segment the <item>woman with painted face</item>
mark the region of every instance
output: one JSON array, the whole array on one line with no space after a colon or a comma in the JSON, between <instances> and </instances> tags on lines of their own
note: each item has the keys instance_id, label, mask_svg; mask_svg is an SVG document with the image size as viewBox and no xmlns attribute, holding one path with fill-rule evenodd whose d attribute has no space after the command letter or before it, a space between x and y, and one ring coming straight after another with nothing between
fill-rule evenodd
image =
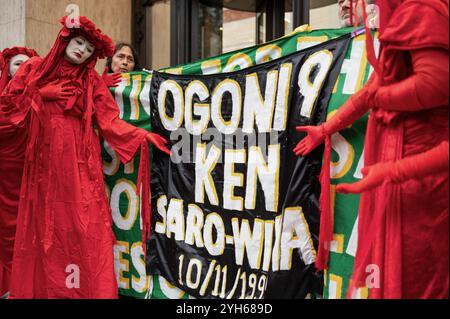
<instances>
[{"instance_id":1,"label":"woman with painted face","mask_svg":"<svg viewBox=\"0 0 450 319\"><path fill-rule=\"evenodd\" d=\"M365 172L376 169L380 174L383 165L398 165L392 176L402 182L386 181L362 194L359 209L358 249L355 259L355 267L349 297L355 287L364 287L372 269L378 269L372 275L379 275L370 289L370 298L448 298L449 280L449 181L448 166L441 161L411 166L412 162L430 161L430 157L448 151L449 73L449 40L448 36L449 0L378 0L376 4L380 7L380 21L379 38L381 46L379 61L375 57L370 32L366 29L368 58L375 70L367 85L347 102L330 120L318 127L300 127L296 129L307 134L294 150L297 155L305 156L326 141L325 164L322 172L321 225L318 264L318 269L326 269L329 243L334 235L329 198L330 136L347 127L370 110L370 114L365 143ZM417 175L414 166L422 171L421 179L407 177ZM344 192L346 187L339 187Z\"/></svg>"},{"instance_id":2,"label":"woman with painted face","mask_svg":"<svg viewBox=\"0 0 450 319\"><path fill-rule=\"evenodd\" d=\"M52 298L117 298L118 290L114 269L112 219L104 186L99 138L92 127L95 122L101 136L107 140L124 163L129 162L141 147L141 161L137 191L143 191L143 237L149 228L148 142L170 155L165 140L159 136L127 124L119 119L119 111L106 85L94 69L97 59L110 56L114 51L113 42L85 17L81 17L76 27L70 28L65 16L60 21L63 26L52 49L44 59L33 58L23 65L0 98L1 111L11 124L28 131L26 149L10 287L10 298Z\"/></svg>"},{"instance_id":3,"label":"woman with painted face","mask_svg":"<svg viewBox=\"0 0 450 319\"><path fill-rule=\"evenodd\" d=\"M133 46L129 44L125 43L120 43L116 45L115 52L113 56L108 58L105 70L102 76L104 80L108 87L116 87L120 82L122 78L120 74L133 72L139 70L139 61L137 53ZM108 74L109 70L113 72L112 74Z\"/></svg>"},{"instance_id":4,"label":"woman with painted face","mask_svg":"<svg viewBox=\"0 0 450 319\"><path fill-rule=\"evenodd\" d=\"M0 298L6 294L9 290L9 281L11 270L18 206L22 173L24 161L24 150L22 146L25 142L26 134L17 134L15 127L6 122L6 118L0 117L0 177L0 218ZM14 47L3 50L0 54L0 93L4 90L19 68L25 62L38 54L34 50L22 47Z\"/></svg>"},{"instance_id":5,"label":"woman with painted face","mask_svg":"<svg viewBox=\"0 0 450 319\"><path fill-rule=\"evenodd\" d=\"M3 50L0 54L0 93L5 89L9 82L14 76L21 65L28 60L33 57L38 56L35 50L23 47L11 47Z\"/></svg>"}]
</instances>

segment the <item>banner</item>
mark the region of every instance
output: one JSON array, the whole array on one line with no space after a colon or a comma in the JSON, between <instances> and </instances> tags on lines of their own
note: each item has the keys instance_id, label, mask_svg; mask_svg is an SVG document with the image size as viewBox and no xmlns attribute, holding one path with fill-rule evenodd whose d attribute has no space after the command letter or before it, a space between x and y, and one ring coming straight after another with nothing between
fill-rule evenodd
<instances>
[{"instance_id":1,"label":"banner","mask_svg":"<svg viewBox=\"0 0 450 319\"><path fill-rule=\"evenodd\" d=\"M112 150L104 150L105 178L108 191L116 189L111 205L115 219L114 231L118 240L115 250L117 279L119 283L120 294L138 298L176 299L189 298L188 294L171 284L161 276L151 274L147 278L143 262L144 256L136 253L141 243L141 232L139 199L132 199L123 184L124 180L133 186L137 180L138 159L134 160L133 171L124 168ZM354 28L345 28L298 32L265 44L236 51L190 64L168 69L164 71L179 74L201 74L230 72L269 61L352 32ZM345 298L349 278L353 268L354 254L356 250L356 236L359 196L335 194L334 198L335 240L330 257L330 269L325 275L324 298ZM361 178L361 173L365 132L367 116L361 119L352 126L333 137L333 151L332 184L344 182L354 182ZM372 70L365 57L365 34L354 36L351 41L329 104L328 116L332 116L337 109L342 106L349 97L361 89L367 80ZM111 90L121 111L121 118L134 125L150 130L150 106L149 102L151 75L146 72L136 72L125 75L120 87ZM357 297L364 298L368 296L368 290L362 290ZM121 218L129 224L125 227L120 223ZM139 281L145 288L142 293ZM130 253L134 246L134 254Z\"/></svg>"},{"instance_id":2,"label":"banner","mask_svg":"<svg viewBox=\"0 0 450 319\"><path fill-rule=\"evenodd\" d=\"M315 266L319 221L318 198L320 194L319 177L323 152L319 150L306 158L296 157L292 150L303 136L295 130L296 126L317 125L326 119L328 102L340 71L350 39L349 34L318 46L254 67L231 73L206 76L175 75L153 72L151 93L152 131L171 141L172 158L154 150L152 165L152 234L149 247L148 262L149 273L161 275L172 284L196 298L247 299L278 298L305 298L310 295L322 294L321 277L316 275Z\"/></svg>"}]
</instances>

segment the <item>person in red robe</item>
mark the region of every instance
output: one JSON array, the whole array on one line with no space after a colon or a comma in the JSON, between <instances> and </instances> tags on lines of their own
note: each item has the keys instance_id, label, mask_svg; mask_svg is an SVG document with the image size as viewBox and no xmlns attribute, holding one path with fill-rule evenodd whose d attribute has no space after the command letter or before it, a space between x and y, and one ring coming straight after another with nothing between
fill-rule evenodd
<instances>
[{"instance_id":1,"label":"person in red robe","mask_svg":"<svg viewBox=\"0 0 450 319\"><path fill-rule=\"evenodd\" d=\"M110 56L114 51L114 43L84 16L77 21L70 21L66 16L59 21L63 26L52 49L44 59L32 58L21 67L0 98L1 114L22 133L28 133L26 148L10 286L10 299L54 299L67 298L100 299L118 298L118 289L114 268L112 218L104 186L99 138L95 132L94 125L113 148L124 163L129 162L141 146L141 162L148 164L148 142L169 155L164 138L135 127L119 119L119 111L113 98L104 82L94 69L97 59ZM149 169L142 165L137 191L143 191L148 187L144 175Z\"/></svg>"},{"instance_id":2,"label":"person in red robe","mask_svg":"<svg viewBox=\"0 0 450 319\"><path fill-rule=\"evenodd\" d=\"M329 186L325 182L329 176L330 135L347 127L371 109L365 143L365 165L369 167L382 163L399 161L427 152L448 140L449 84L449 46L448 31L449 15L448 0L379 0L380 16L379 40L382 47L378 61L368 40L368 57L375 70L367 85L341 108L332 119L319 127L299 127L297 131L306 132L307 136L298 144L294 151L299 155L305 156L322 143L326 141L325 164L322 173L322 183L321 228L317 268L327 270L328 248L333 235L332 219L329 198ZM449 278L449 198L448 171L442 170L436 174L425 176L419 180L409 179L402 183L383 183L379 186L362 194L359 211L358 248L349 296L356 287L370 286L370 298L448 298Z\"/></svg>"},{"instance_id":3,"label":"person in red robe","mask_svg":"<svg viewBox=\"0 0 450 319\"><path fill-rule=\"evenodd\" d=\"M24 159L24 150L22 146L25 142L26 135L21 134L17 135L15 127L6 122L6 118L0 117L0 176L3 176L0 180L0 298L9 292L9 280L11 272L11 268L15 234L17 213L19 201L20 188ZM0 94L4 90L19 68L19 66L29 59L38 55L34 50L23 47L15 47L4 49L0 54Z\"/></svg>"}]
</instances>

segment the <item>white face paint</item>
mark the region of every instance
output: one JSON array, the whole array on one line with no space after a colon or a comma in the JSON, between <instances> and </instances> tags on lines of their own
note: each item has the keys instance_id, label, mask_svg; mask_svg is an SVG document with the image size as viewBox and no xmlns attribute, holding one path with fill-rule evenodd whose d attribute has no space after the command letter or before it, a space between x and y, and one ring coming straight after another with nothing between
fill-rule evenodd
<instances>
[{"instance_id":1,"label":"white face paint","mask_svg":"<svg viewBox=\"0 0 450 319\"><path fill-rule=\"evenodd\" d=\"M87 39L82 36L78 36L71 39L66 49L65 56L66 60L78 65L83 63L89 59L93 55L95 48Z\"/></svg>"},{"instance_id":2,"label":"white face paint","mask_svg":"<svg viewBox=\"0 0 450 319\"><path fill-rule=\"evenodd\" d=\"M10 62L9 63L9 75L11 78L15 75L21 64L22 64L28 60L31 59L26 55L20 54L11 58Z\"/></svg>"}]
</instances>

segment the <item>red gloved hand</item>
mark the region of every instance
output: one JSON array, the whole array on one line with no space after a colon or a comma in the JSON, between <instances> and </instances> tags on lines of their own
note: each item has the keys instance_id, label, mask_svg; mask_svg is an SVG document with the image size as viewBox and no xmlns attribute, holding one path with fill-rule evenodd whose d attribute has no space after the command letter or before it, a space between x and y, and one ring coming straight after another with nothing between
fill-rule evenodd
<instances>
[{"instance_id":1,"label":"red gloved hand","mask_svg":"<svg viewBox=\"0 0 450 319\"><path fill-rule=\"evenodd\" d=\"M448 172L449 164L449 145L448 141L444 141L439 145L428 151L417 155L405 158L396 162L378 163L372 166L364 168L362 172L365 177L363 180L353 184L342 184L337 186L337 192L345 194L350 193L356 194L370 190L381 185L384 181L388 181L397 184L404 182L411 179L419 179L444 172Z\"/></svg>"},{"instance_id":2,"label":"red gloved hand","mask_svg":"<svg viewBox=\"0 0 450 319\"><path fill-rule=\"evenodd\" d=\"M109 71L109 67L106 67L102 75L102 78L108 88L115 87L117 87L120 83L122 81L122 77L120 73L113 73L109 75L108 73Z\"/></svg>"},{"instance_id":3,"label":"red gloved hand","mask_svg":"<svg viewBox=\"0 0 450 319\"><path fill-rule=\"evenodd\" d=\"M366 167L362 169L362 173L365 177L360 181L353 184L341 184L337 186L336 191L342 194L357 194L371 190L381 185L385 181L390 179L391 174L393 166L393 163L379 163L372 166Z\"/></svg>"},{"instance_id":4,"label":"red gloved hand","mask_svg":"<svg viewBox=\"0 0 450 319\"><path fill-rule=\"evenodd\" d=\"M302 127L300 126L295 129L300 132L306 132L307 136L297 144L296 148L294 149L294 153L298 156L300 155L305 156L312 152L316 148L324 142L326 136L323 125L319 126L304 126Z\"/></svg>"},{"instance_id":5,"label":"red gloved hand","mask_svg":"<svg viewBox=\"0 0 450 319\"><path fill-rule=\"evenodd\" d=\"M171 151L167 148L168 141L159 135L158 134L150 133L146 136L146 138L148 142L156 147L163 152L169 155L170 156L172 155Z\"/></svg>"},{"instance_id":6,"label":"red gloved hand","mask_svg":"<svg viewBox=\"0 0 450 319\"><path fill-rule=\"evenodd\" d=\"M70 84L71 83L70 79L62 82L58 83L58 81L53 82L39 89L39 93L44 101L53 101L63 99L61 100L67 99L73 96L75 90L76 90L75 86Z\"/></svg>"}]
</instances>

